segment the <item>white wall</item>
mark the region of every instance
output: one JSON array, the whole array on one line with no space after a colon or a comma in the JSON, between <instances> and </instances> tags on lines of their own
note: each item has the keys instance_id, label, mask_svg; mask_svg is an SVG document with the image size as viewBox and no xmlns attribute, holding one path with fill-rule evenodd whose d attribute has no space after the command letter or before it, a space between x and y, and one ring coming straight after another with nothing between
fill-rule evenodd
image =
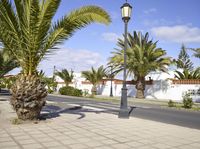
<instances>
[{"instance_id":1,"label":"white wall","mask_svg":"<svg viewBox=\"0 0 200 149\"><path fill-rule=\"evenodd\" d=\"M145 95L146 99L148 99L169 100L169 99L177 101L182 101L182 95L187 91L194 91L195 93L192 97L194 101L199 101L200 103L200 84L174 84L168 79L166 78L174 76L172 75L174 74L170 72L169 74L155 73L150 75L146 78L147 80L149 76L150 77L155 81L153 81L153 85L146 85ZM82 81L86 81L78 74L74 77L73 84L69 85L84 91L88 91L89 94L91 94L92 84L82 84ZM100 84L97 88L97 94L102 95L108 96L110 95L111 81L106 81L105 84ZM121 92L122 84L115 84L113 81L113 95L116 96L121 96ZM135 97L136 93L135 85L127 85L127 90L128 88L127 95L131 97ZM59 78L55 78L58 82L62 82L63 81ZM63 86L65 85L63 84L58 84L58 89ZM199 90L199 94L197 94L198 89Z\"/></svg>"},{"instance_id":2,"label":"white wall","mask_svg":"<svg viewBox=\"0 0 200 149\"><path fill-rule=\"evenodd\" d=\"M145 93L145 97L148 99L168 100L170 99L176 101L182 101L182 97L185 92L193 90L194 90L196 93L199 89L200 91L200 84L193 84L195 85L190 84L186 85L182 84L171 84L173 83L169 80L162 80L158 81L154 81L153 84L154 85L146 85ZM110 96L110 91L111 83L110 81L107 81L105 85L99 85L97 92L100 95ZM117 85L113 83L113 95L116 96L121 96L121 92L122 84L117 84ZM131 97L135 97L136 93L135 85L127 85L127 90L128 88L127 95ZM80 89L88 89L89 91L89 93L91 93L90 91L92 87L92 85L87 85L83 84ZM196 95L192 96L194 101L197 101L197 99L200 103L200 93L198 96L195 92L195 94Z\"/></svg>"}]
</instances>

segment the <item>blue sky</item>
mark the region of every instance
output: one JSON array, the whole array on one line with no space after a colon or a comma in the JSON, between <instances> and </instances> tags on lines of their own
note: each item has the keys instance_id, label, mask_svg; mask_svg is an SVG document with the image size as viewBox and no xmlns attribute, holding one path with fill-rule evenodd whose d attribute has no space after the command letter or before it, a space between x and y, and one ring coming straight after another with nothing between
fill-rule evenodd
<instances>
[{"instance_id":1,"label":"blue sky","mask_svg":"<svg viewBox=\"0 0 200 149\"><path fill-rule=\"evenodd\" d=\"M120 8L126 0L63 0L54 19L55 20L63 16L73 10L86 5L96 5L105 9L110 15L112 19L112 23L108 26L100 24L92 24L81 30L78 30L71 39L67 40L57 51L47 57L47 59L42 62L39 68L44 70L47 75L52 75L54 64L58 70L65 68L72 69L76 72L79 72L83 70L88 70L92 66L96 67L107 63L107 59L111 56L110 52L116 47L117 38L121 37L124 31L124 24L121 18L121 13ZM133 6L133 10L131 19L129 22L128 31L132 32L135 30L150 33L150 37L155 41L159 40L158 46L166 50L168 56L176 58L180 50L181 44L184 43L188 47L195 48L200 46L200 23L199 19L200 13L199 8L200 4L200 0L127 0ZM192 57L195 66L199 66L200 60Z\"/></svg>"}]
</instances>

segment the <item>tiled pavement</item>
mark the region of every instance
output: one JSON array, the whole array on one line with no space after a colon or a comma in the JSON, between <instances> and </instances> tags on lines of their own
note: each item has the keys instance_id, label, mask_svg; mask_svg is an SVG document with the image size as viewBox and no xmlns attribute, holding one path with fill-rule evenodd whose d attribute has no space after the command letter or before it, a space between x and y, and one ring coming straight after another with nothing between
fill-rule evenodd
<instances>
[{"instance_id":1,"label":"tiled pavement","mask_svg":"<svg viewBox=\"0 0 200 149\"><path fill-rule=\"evenodd\" d=\"M90 148L99 149L111 149L115 148L124 149L128 148L135 149L165 149L169 148L171 149L175 148L180 149L200 149L200 130L193 129L172 125L132 117L129 119L120 119L115 115L106 113L86 112L83 111L81 116L77 114L67 113L63 113L56 117L40 122L37 124L32 123L16 125L13 125L9 123L2 125L3 121L7 121L14 116L9 104L5 101L0 101L0 107L1 111L0 116L0 149L18 149L22 148L27 149L35 149L40 148L44 149L48 148L53 149L86 149ZM9 116L6 117L6 111Z\"/></svg>"}]
</instances>

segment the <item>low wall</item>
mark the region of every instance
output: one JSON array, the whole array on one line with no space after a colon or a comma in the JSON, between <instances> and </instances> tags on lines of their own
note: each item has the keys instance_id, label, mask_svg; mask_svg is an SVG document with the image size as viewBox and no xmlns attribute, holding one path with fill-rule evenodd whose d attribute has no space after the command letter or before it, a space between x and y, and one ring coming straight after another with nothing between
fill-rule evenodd
<instances>
[{"instance_id":1,"label":"low wall","mask_svg":"<svg viewBox=\"0 0 200 149\"><path fill-rule=\"evenodd\" d=\"M152 99L167 100L182 101L182 97L186 92L190 93L194 101L199 102L200 102L200 84L196 83L196 84L187 83L189 84L180 84L180 82L176 82L175 84L173 80L161 80L157 81L153 81L153 83L148 85L146 85L145 94L146 99ZM97 94L102 95L109 96L110 94L111 85L111 81L107 80L108 81L101 83L103 84L98 85L97 90ZM69 85L75 87L84 91L86 91L90 94L91 92L92 84L88 83L84 83L78 82L79 83ZM118 83L113 83L112 87L113 91L113 96L121 96L121 92L122 84ZM128 92L127 90L127 95L130 97L135 97L136 93L135 85L130 83L128 83L127 86ZM63 86L63 84L59 84L58 87L59 88Z\"/></svg>"}]
</instances>

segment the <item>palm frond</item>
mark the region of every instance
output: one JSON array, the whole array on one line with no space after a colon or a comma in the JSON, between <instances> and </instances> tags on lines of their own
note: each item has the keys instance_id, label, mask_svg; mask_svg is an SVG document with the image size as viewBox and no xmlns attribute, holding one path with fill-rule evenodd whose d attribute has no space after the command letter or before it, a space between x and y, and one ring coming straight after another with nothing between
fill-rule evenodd
<instances>
[{"instance_id":1,"label":"palm frond","mask_svg":"<svg viewBox=\"0 0 200 149\"><path fill-rule=\"evenodd\" d=\"M139 32L138 33L134 31L132 36L129 32L128 36L128 40L127 59L127 64L128 74L132 74L138 78L141 77L145 77L149 72L157 70L166 71L167 71L166 65L170 65L171 62L170 57L166 57L166 51L160 48L157 48L157 42L158 41L154 42L151 40L149 40L149 35L147 32L145 35L141 35L143 34ZM123 39L119 39L117 45L120 48L116 48L114 52L112 52L112 56L109 59L109 64L119 65L117 66L121 67L123 63L123 59L124 53L123 54L124 45L124 41Z\"/></svg>"},{"instance_id":2,"label":"palm frond","mask_svg":"<svg viewBox=\"0 0 200 149\"><path fill-rule=\"evenodd\" d=\"M111 20L107 12L101 8L96 6L86 6L79 9L73 11L59 20L55 22L52 21L57 11L61 1L62 0L13 0L13 2L6 0L0 0L0 42L4 48L8 49L17 60L21 67L24 74L27 75L37 74L37 67L46 54L50 52L54 49L65 40L70 38L74 33L75 31L95 22L105 24L110 24Z\"/></svg>"}]
</instances>

